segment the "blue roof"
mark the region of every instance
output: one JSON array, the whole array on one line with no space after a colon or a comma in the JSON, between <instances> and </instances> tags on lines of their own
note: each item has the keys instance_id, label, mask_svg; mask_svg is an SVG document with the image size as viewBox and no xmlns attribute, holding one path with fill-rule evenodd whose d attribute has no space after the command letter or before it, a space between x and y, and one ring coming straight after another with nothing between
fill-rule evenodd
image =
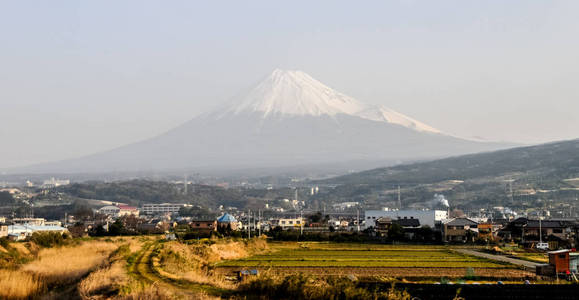
<instances>
[{"instance_id":1,"label":"blue roof","mask_svg":"<svg viewBox=\"0 0 579 300\"><path fill-rule=\"evenodd\" d=\"M222 223L226 223L237 222L237 220L232 216L227 213L225 213L225 214L217 219L218 222Z\"/></svg>"}]
</instances>

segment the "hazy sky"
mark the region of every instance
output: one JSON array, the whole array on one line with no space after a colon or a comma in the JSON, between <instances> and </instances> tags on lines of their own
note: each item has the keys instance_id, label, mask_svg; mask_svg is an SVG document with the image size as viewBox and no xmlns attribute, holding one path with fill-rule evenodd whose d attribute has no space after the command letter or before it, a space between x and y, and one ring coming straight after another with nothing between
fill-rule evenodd
<instances>
[{"instance_id":1,"label":"hazy sky","mask_svg":"<svg viewBox=\"0 0 579 300\"><path fill-rule=\"evenodd\" d=\"M579 137L579 1L362 1L219 1L1 1L0 7L0 168L75 157L112 148L159 134L213 107L256 82L275 68L300 69L332 87L364 102L383 104L451 134L497 140L534 143Z\"/></svg>"}]
</instances>

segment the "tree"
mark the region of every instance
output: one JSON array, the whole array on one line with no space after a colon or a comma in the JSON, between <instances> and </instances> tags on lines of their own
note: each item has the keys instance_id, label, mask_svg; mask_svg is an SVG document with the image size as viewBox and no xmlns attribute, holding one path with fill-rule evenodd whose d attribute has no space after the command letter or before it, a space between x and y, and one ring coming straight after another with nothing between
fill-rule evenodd
<instances>
[{"instance_id":1,"label":"tree","mask_svg":"<svg viewBox=\"0 0 579 300\"><path fill-rule=\"evenodd\" d=\"M403 227L396 223L392 223L389 228L388 231L388 238L392 240L402 240L404 237L404 232Z\"/></svg>"},{"instance_id":2,"label":"tree","mask_svg":"<svg viewBox=\"0 0 579 300\"><path fill-rule=\"evenodd\" d=\"M8 192L0 192L0 206L9 206L15 204L15 200L12 195Z\"/></svg>"},{"instance_id":3,"label":"tree","mask_svg":"<svg viewBox=\"0 0 579 300\"><path fill-rule=\"evenodd\" d=\"M312 215L308 216L308 219L310 223L318 223L322 221L322 213L318 211L318 212Z\"/></svg>"}]
</instances>

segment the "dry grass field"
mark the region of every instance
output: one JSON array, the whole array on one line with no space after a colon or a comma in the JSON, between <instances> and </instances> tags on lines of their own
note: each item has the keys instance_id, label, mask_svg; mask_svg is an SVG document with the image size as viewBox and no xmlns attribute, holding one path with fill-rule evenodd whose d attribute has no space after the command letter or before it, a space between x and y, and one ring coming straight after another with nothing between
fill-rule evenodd
<instances>
[{"instance_id":1,"label":"dry grass field","mask_svg":"<svg viewBox=\"0 0 579 300\"><path fill-rule=\"evenodd\" d=\"M521 279L530 274L513 266L457 253L448 247L438 246L376 245L336 243L324 243L268 242L264 239L242 240L205 240L183 243L176 241L163 241L159 236L72 240L61 246L50 248L41 248L31 243L11 243L2 250L3 255L12 254L15 258L0 269L0 299L26 299L30 298L57 299L67 298L96 299L204 299L230 298L238 299L244 295L265 293L273 297L300 295L310 299L333 297L344 289L354 297L371 297L383 299L389 295L397 295L392 299L405 299L408 295L393 290L378 294L362 289L349 279L353 275L357 278L379 282L433 282L442 277L453 278L462 278L470 272L480 278ZM260 270L260 275L241 282L233 279L236 271L255 267Z\"/></svg>"}]
</instances>

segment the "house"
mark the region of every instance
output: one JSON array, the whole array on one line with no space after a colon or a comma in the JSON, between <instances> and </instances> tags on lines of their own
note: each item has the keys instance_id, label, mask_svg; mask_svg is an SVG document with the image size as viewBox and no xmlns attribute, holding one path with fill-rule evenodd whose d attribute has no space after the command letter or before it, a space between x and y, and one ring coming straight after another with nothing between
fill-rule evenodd
<instances>
[{"instance_id":1,"label":"house","mask_svg":"<svg viewBox=\"0 0 579 300\"><path fill-rule=\"evenodd\" d=\"M239 226L239 224L236 218L225 212L222 216L217 219L217 226L222 227L228 227L228 226L233 230L238 230Z\"/></svg>"},{"instance_id":2,"label":"house","mask_svg":"<svg viewBox=\"0 0 579 300\"><path fill-rule=\"evenodd\" d=\"M392 219L389 217L381 217L376 220L375 219L375 224L374 229L377 235L386 237L387 236L391 226L393 223Z\"/></svg>"},{"instance_id":3,"label":"house","mask_svg":"<svg viewBox=\"0 0 579 300\"><path fill-rule=\"evenodd\" d=\"M444 241L449 242L472 242L474 239L474 235L478 234L478 223L468 218L455 218L443 223L443 235Z\"/></svg>"},{"instance_id":4,"label":"house","mask_svg":"<svg viewBox=\"0 0 579 300\"><path fill-rule=\"evenodd\" d=\"M191 230L193 231L200 232L204 232L208 233L217 230L217 221L215 220L195 220L188 223Z\"/></svg>"},{"instance_id":5,"label":"house","mask_svg":"<svg viewBox=\"0 0 579 300\"><path fill-rule=\"evenodd\" d=\"M118 217L127 216L131 215L136 217L139 216L139 211L136 207L125 205L119 205L118 208L119 208Z\"/></svg>"},{"instance_id":6,"label":"house","mask_svg":"<svg viewBox=\"0 0 579 300\"><path fill-rule=\"evenodd\" d=\"M497 227L493 227L493 224L489 222L484 222L486 223L479 223L477 228L478 228L479 237L488 240L493 240L496 232L495 229Z\"/></svg>"},{"instance_id":7,"label":"house","mask_svg":"<svg viewBox=\"0 0 579 300\"><path fill-rule=\"evenodd\" d=\"M413 239L416 234L417 230L421 229L421 225L418 219L404 217L396 220L392 220L393 224L397 224L401 227L403 228L405 237L409 239Z\"/></svg>"},{"instance_id":8,"label":"house","mask_svg":"<svg viewBox=\"0 0 579 300\"><path fill-rule=\"evenodd\" d=\"M402 228L407 229L411 229L420 228L420 221L411 217L410 218L404 217L405 218L401 218L391 221L401 226Z\"/></svg>"},{"instance_id":9,"label":"house","mask_svg":"<svg viewBox=\"0 0 579 300\"><path fill-rule=\"evenodd\" d=\"M138 223L136 226L137 231L144 233L161 233L168 232L170 227L171 227L171 224L165 221L158 219L154 219L152 220L147 221L149 222L142 223Z\"/></svg>"},{"instance_id":10,"label":"house","mask_svg":"<svg viewBox=\"0 0 579 300\"><path fill-rule=\"evenodd\" d=\"M272 220L272 225L275 226L273 227L278 226L285 230L286 229L298 229L304 226L305 224L305 218L301 218L297 217L299 218L282 218L274 220Z\"/></svg>"},{"instance_id":11,"label":"house","mask_svg":"<svg viewBox=\"0 0 579 300\"><path fill-rule=\"evenodd\" d=\"M506 225L499 233L503 238L516 240L530 247L541 240L550 242L550 249L556 249L563 245L573 247L574 245L574 237L577 233L578 225L576 221L551 219L552 220L534 220L523 217L514 220ZM542 238L538 238L540 234Z\"/></svg>"},{"instance_id":12,"label":"house","mask_svg":"<svg viewBox=\"0 0 579 300\"><path fill-rule=\"evenodd\" d=\"M2 223L0 223L0 238L7 237L8 235L8 224Z\"/></svg>"}]
</instances>

